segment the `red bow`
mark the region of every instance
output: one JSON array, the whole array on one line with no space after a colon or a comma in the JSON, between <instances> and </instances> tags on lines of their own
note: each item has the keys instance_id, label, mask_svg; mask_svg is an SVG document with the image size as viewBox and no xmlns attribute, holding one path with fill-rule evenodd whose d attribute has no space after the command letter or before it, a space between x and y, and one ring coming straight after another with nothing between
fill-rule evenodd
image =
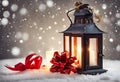
<instances>
[{"instance_id":1,"label":"red bow","mask_svg":"<svg viewBox=\"0 0 120 82\"><path fill-rule=\"evenodd\" d=\"M72 65L75 61L76 59L76 57L69 57L70 54L67 52L62 52L61 55L57 52L55 52L53 57L50 62L53 64L50 69L51 72L58 72L66 74L70 74L71 72L71 71L75 73L77 72L76 68Z\"/></svg>"},{"instance_id":2,"label":"red bow","mask_svg":"<svg viewBox=\"0 0 120 82\"><path fill-rule=\"evenodd\" d=\"M12 67L8 65L4 66L7 68L14 71L23 71L27 69L39 69L41 65L42 61L42 57L38 55L34 54L31 54L27 56L25 60L25 65L22 63L21 62L17 64L13 67ZM35 57L34 58L34 56L35 56Z\"/></svg>"}]
</instances>

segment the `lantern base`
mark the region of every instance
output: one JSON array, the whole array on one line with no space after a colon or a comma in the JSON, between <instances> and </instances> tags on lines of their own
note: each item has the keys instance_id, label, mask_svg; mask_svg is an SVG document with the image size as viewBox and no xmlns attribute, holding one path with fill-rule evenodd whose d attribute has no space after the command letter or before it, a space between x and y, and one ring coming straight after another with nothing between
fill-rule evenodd
<instances>
[{"instance_id":1,"label":"lantern base","mask_svg":"<svg viewBox=\"0 0 120 82\"><path fill-rule=\"evenodd\" d=\"M94 75L104 73L108 71L104 69L92 69L94 70L89 70L83 71L79 70L81 71L78 70L78 73L81 74L87 74Z\"/></svg>"}]
</instances>

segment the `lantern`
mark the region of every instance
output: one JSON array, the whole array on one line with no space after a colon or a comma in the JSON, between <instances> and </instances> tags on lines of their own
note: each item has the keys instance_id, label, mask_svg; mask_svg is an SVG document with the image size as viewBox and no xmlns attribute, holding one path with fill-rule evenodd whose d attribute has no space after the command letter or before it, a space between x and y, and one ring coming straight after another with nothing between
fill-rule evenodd
<instances>
[{"instance_id":1,"label":"lantern","mask_svg":"<svg viewBox=\"0 0 120 82\"><path fill-rule=\"evenodd\" d=\"M93 14L92 10L87 7L90 5L86 4L83 4L76 9L71 10L67 12L67 15L71 23L68 29L62 32L64 35L64 51L68 51L69 52L71 57L74 56L77 58L77 64L76 62L77 68L78 73L90 74L103 73L107 71L108 70L103 69L103 49L102 51L103 45L103 34L104 32L99 29L96 25L93 20ZM69 16L68 13L72 11L75 10L74 15L74 23L72 23L72 21Z\"/></svg>"}]
</instances>

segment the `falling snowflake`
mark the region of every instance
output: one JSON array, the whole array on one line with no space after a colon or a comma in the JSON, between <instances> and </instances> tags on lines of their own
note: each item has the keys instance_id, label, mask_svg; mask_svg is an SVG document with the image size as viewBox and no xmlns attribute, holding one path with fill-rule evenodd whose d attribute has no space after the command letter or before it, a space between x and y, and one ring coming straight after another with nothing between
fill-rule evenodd
<instances>
[{"instance_id":1,"label":"falling snowflake","mask_svg":"<svg viewBox=\"0 0 120 82\"><path fill-rule=\"evenodd\" d=\"M102 4L102 9L106 10L107 9L107 5L106 4Z\"/></svg>"},{"instance_id":2,"label":"falling snowflake","mask_svg":"<svg viewBox=\"0 0 120 82\"><path fill-rule=\"evenodd\" d=\"M5 7L9 5L9 1L7 0L3 0L2 2L2 6L4 6Z\"/></svg>"},{"instance_id":3,"label":"falling snowflake","mask_svg":"<svg viewBox=\"0 0 120 82\"><path fill-rule=\"evenodd\" d=\"M25 32L25 33L22 34L22 39L26 41L29 39L29 34Z\"/></svg>"},{"instance_id":4,"label":"falling snowflake","mask_svg":"<svg viewBox=\"0 0 120 82\"><path fill-rule=\"evenodd\" d=\"M21 43L25 42L23 40L19 40L20 44Z\"/></svg>"},{"instance_id":5,"label":"falling snowflake","mask_svg":"<svg viewBox=\"0 0 120 82\"><path fill-rule=\"evenodd\" d=\"M16 4L12 4L11 9L13 12L17 11L18 9L18 5Z\"/></svg>"},{"instance_id":6,"label":"falling snowflake","mask_svg":"<svg viewBox=\"0 0 120 82\"><path fill-rule=\"evenodd\" d=\"M51 37L52 40L56 39L54 38L56 37Z\"/></svg>"},{"instance_id":7,"label":"falling snowflake","mask_svg":"<svg viewBox=\"0 0 120 82\"><path fill-rule=\"evenodd\" d=\"M28 12L26 8L21 8L19 12L21 16L22 15L26 15Z\"/></svg>"},{"instance_id":8,"label":"falling snowflake","mask_svg":"<svg viewBox=\"0 0 120 82\"><path fill-rule=\"evenodd\" d=\"M116 18L120 18L120 13L116 13Z\"/></svg>"},{"instance_id":9,"label":"falling snowflake","mask_svg":"<svg viewBox=\"0 0 120 82\"><path fill-rule=\"evenodd\" d=\"M22 37L22 33L21 32L17 32L15 36L15 38L20 39Z\"/></svg>"},{"instance_id":10,"label":"falling snowflake","mask_svg":"<svg viewBox=\"0 0 120 82\"><path fill-rule=\"evenodd\" d=\"M15 56L19 56L20 54L20 49L17 47L13 47L11 51L12 55Z\"/></svg>"},{"instance_id":11,"label":"falling snowflake","mask_svg":"<svg viewBox=\"0 0 120 82\"><path fill-rule=\"evenodd\" d=\"M54 2L51 0L47 0L46 4L47 4L48 7L53 7Z\"/></svg>"},{"instance_id":12,"label":"falling snowflake","mask_svg":"<svg viewBox=\"0 0 120 82\"><path fill-rule=\"evenodd\" d=\"M38 39L41 40L42 38L42 36L39 36Z\"/></svg>"},{"instance_id":13,"label":"falling snowflake","mask_svg":"<svg viewBox=\"0 0 120 82\"><path fill-rule=\"evenodd\" d=\"M120 45L117 45L116 49L119 53L120 51Z\"/></svg>"},{"instance_id":14,"label":"falling snowflake","mask_svg":"<svg viewBox=\"0 0 120 82\"><path fill-rule=\"evenodd\" d=\"M14 14L12 14L12 18L15 19L16 15Z\"/></svg>"},{"instance_id":15,"label":"falling snowflake","mask_svg":"<svg viewBox=\"0 0 120 82\"><path fill-rule=\"evenodd\" d=\"M48 29L51 29L53 27L49 26L48 25Z\"/></svg>"},{"instance_id":16,"label":"falling snowflake","mask_svg":"<svg viewBox=\"0 0 120 82\"><path fill-rule=\"evenodd\" d=\"M10 15L9 11L4 11L3 14L4 17L8 18Z\"/></svg>"},{"instance_id":17,"label":"falling snowflake","mask_svg":"<svg viewBox=\"0 0 120 82\"><path fill-rule=\"evenodd\" d=\"M57 22L54 22L54 25L57 25Z\"/></svg>"},{"instance_id":18,"label":"falling snowflake","mask_svg":"<svg viewBox=\"0 0 120 82\"><path fill-rule=\"evenodd\" d=\"M120 26L120 20L118 20L117 23L118 26Z\"/></svg>"},{"instance_id":19,"label":"falling snowflake","mask_svg":"<svg viewBox=\"0 0 120 82\"><path fill-rule=\"evenodd\" d=\"M114 41L113 38L110 38L109 41L112 42Z\"/></svg>"},{"instance_id":20,"label":"falling snowflake","mask_svg":"<svg viewBox=\"0 0 120 82\"><path fill-rule=\"evenodd\" d=\"M6 25L8 24L8 19L6 18L2 18L1 20L1 24L5 26Z\"/></svg>"},{"instance_id":21,"label":"falling snowflake","mask_svg":"<svg viewBox=\"0 0 120 82\"><path fill-rule=\"evenodd\" d=\"M42 12L46 10L46 5L44 4L40 4L39 6L39 10Z\"/></svg>"}]
</instances>

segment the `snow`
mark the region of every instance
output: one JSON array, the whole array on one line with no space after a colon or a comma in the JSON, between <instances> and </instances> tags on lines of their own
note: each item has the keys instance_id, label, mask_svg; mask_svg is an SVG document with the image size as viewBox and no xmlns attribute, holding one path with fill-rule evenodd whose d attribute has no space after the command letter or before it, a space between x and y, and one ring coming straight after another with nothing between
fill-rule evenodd
<instances>
[{"instance_id":1,"label":"snow","mask_svg":"<svg viewBox=\"0 0 120 82\"><path fill-rule=\"evenodd\" d=\"M120 52L120 45L117 45L116 50L116 51Z\"/></svg>"},{"instance_id":2,"label":"snow","mask_svg":"<svg viewBox=\"0 0 120 82\"><path fill-rule=\"evenodd\" d=\"M6 18L2 18L1 20L1 24L5 26L6 25L8 24L8 19Z\"/></svg>"},{"instance_id":3,"label":"snow","mask_svg":"<svg viewBox=\"0 0 120 82\"><path fill-rule=\"evenodd\" d=\"M16 4L12 4L11 9L13 12L17 11L18 9L18 5Z\"/></svg>"},{"instance_id":4,"label":"snow","mask_svg":"<svg viewBox=\"0 0 120 82\"><path fill-rule=\"evenodd\" d=\"M52 0L48 0L46 3L48 7L53 7L54 2Z\"/></svg>"},{"instance_id":5,"label":"snow","mask_svg":"<svg viewBox=\"0 0 120 82\"><path fill-rule=\"evenodd\" d=\"M13 56L17 56L20 55L20 48L17 47L13 47L11 51L11 52Z\"/></svg>"},{"instance_id":6,"label":"snow","mask_svg":"<svg viewBox=\"0 0 120 82\"><path fill-rule=\"evenodd\" d=\"M9 11L4 11L3 14L4 17L8 18L10 15Z\"/></svg>"},{"instance_id":7,"label":"snow","mask_svg":"<svg viewBox=\"0 0 120 82\"><path fill-rule=\"evenodd\" d=\"M46 5L42 3L42 4L39 5L39 10L42 12L46 10Z\"/></svg>"},{"instance_id":8,"label":"snow","mask_svg":"<svg viewBox=\"0 0 120 82\"><path fill-rule=\"evenodd\" d=\"M106 4L102 4L102 9L106 10L107 9L107 5Z\"/></svg>"},{"instance_id":9,"label":"snow","mask_svg":"<svg viewBox=\"0 0 120 82\"><path fill-rule=\"evenodd\" d=\"M118 26L120 26L120 20L118 20L117 23Z\"/></svg>"},{"instance_id":10,"label":"snow","mask_svg":"<svg viewBox=\"0 0 120 82\"><path fill-rule=\"evenodd\" d=\"M120 13L116 13L116 18L120 18Z\"/></svg>"},{"instance_id":11,"label":"snow","mask_svg":"<svg viewBox=\"0 0 120 82\"><path fill-rule=\"evenodd\" d=\"M108 40L112 43L114 41L113 38L111 38Z\"/></svg>"},{"instance_id":12,"label":"snow","mask_svg":"<svg viewBox=\"0 0 120 82\"><path fill-rule=\"evenodd\" d=\"M19 13L21 14L19 15L23 15L22 16L27 14L28 12L26 8L21 8Z\"/></svg>"},{"instance_id":13,"label":"snow","mask_svg":"<svg viewBox=\"0 0 120 82\"><path fill-rule=\"evenodd\" d=\"M2 6L7 7L9 5L9 1L7 0L3 0L2 2Z\"/></svg>"},{"instance_id":14,"label":"snow","mask_svg":"<svg viewBox=\"0 0 120 82\"><path fill-rule=\"evenodd\" d=\"M88 75L80 74L82 75L78 74L69 74L71 75L64 74L54 73L48 72L50 71L46 68L41 67L41 69L37 70L29 70L31 69L21 72L15 72L11 71L4 67L4 65L8 64L9 65L13 65L17 63L18 62L22 62L20 61L24 62L23 60L25 59L8 59L6 60L0 60L0 82L119 82L120 80L119 75L120 77L119 67L120 69L120 61L114 60L104 60L104 68L108 70L106 73L95 75ZM45 64L45 62L42 63Z\"/></svg>"}]
</instances>

